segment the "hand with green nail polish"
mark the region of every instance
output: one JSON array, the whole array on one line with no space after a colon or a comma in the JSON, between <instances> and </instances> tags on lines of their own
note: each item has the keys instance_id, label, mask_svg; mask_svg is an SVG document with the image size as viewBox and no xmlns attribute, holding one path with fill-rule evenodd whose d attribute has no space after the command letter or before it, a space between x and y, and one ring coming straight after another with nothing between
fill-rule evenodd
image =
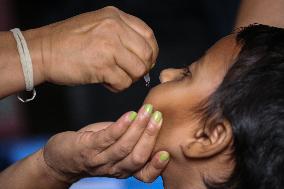
<instances>
[{"instance_id":1,"label":"hand with green nail polish","mask_svg":"<svg viewBox=\"0 0 284 189\"><path fill-rule=\"evenodd\" d=\"M164 151L153 154L153 151L159 131L162 125L163 119L162 113L158 111L154 112L152 104L144 104L137 113L133 111L126 113L115 122L102 122L89 125L76 132L70 131L57 134L50 139L43 149L28 157L24 162L20 162L13 167L5 171L0 175L0 179L14 175L12 173L16 174L14 170L21 170L21 179L27 178L35 180L51 180L56 183L56 187L51 187L47 184L40 188L68 188L74 182L84 177L91 176L105 176L119 178L125 178L133 176L142 181L147 182L152 182L158 177L167 165L169 161L169 153ZM44 178L38 177L35 178L29 173L34 171L42 171L40 175L44 175ZM11 182L4 188L14 188ZM27 164L30 165L27 170ZM29 170L29 172L24 171Z\"/></svg>"}]
</instances>

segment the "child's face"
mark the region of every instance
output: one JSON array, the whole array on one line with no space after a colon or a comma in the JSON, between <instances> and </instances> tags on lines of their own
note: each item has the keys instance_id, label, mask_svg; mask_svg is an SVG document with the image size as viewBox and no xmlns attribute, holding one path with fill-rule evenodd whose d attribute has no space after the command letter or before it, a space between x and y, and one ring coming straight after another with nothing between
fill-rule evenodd
<instances>
[{"instance_id":1,"label":"child's face","mask_svg":"<svg viewBox=\"0 0 284 189\"><path fill-rule=\"evenodd\" d=\"M162 71L160 75L161 84L155 87L151 90L146 98L144 103L151 103L155 108L163 113L163 123L157 143L155 151L160 150L166 150L170 152L172 158L178 160L183 157L179 146L189 140L193 140L197 130L201 127L197 121L193 116L194 107L211 94L213 93L222 81L228 69L238 55L240 48L236 43L235 39L235 35L230 35L220 40L207 51L203 57L189 66L190 71L192 74L184 77L184 69L167 69Z\"/></svg>"}]
</instances>

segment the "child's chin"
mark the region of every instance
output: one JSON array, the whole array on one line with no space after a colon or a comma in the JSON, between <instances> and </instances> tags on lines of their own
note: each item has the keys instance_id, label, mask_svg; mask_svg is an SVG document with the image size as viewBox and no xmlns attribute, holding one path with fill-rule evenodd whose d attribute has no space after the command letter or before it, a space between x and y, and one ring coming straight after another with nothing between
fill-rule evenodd
<instances>
[{"instance_id":1,"label":"child's chin","mask_svg":"<svg viewBox=\"0 0 284 189\"><path fill-rule=\"evenodd\" d=\"M155 87L150 90L144 100L143 104L152 104L154 108L154 110L157 104L161 99L160 92L158 91L160 91L158 86Z\"/></svg>"}]
</instances>

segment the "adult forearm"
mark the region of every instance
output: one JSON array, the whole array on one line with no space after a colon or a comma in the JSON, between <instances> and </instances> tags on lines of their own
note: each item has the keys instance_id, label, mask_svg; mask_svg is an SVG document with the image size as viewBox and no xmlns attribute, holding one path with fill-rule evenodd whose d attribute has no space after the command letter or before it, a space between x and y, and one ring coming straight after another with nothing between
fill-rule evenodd
<instances>
[{"instance_id":1,"label":"adult forearm","mask_svg":"<svg viewBox=\"0 0 284 189\"><path fill-rule=\"evenodd\" d=\"M20 59L17 48L15 40L11 32L0 32L0 99L14 93L25 89L25 85L23 71L21 66ZM41 83L44 81L44 77L41 73L41 67L40 69L41 61L41 43L39 39L41 34L39 33L40 29L38 30L30 30L22 33L26 39L27 43L31 56L33 65L34 79L34 84L36 85Z\"/></svg>"},{"instance_id":2,"label":"adult forearm","mask_svg":"<svg viewBox=\"0 0 284 189\"><path fill-rule=\"evenodd\" d=\"M278 27L284 27L284 0L242 0L236 22L235 27L236 28L249 25L249 24L258 23L270 25Z\"/></svg>"},{"instance_id":3,"label":"adult forearm","mask_svg":"<svg viewBox=\"0 0 284 189\"><path fill-rule=\"evenodd\" d=\"M52 175L49 167L47 167L43 160L42 151L40 151L22 160L11 166L5 170L0 174L0 178L1 188L18 189L40 189L66 189L70 187L70 185L57 179Z\"/></svg>"}]
</instances>

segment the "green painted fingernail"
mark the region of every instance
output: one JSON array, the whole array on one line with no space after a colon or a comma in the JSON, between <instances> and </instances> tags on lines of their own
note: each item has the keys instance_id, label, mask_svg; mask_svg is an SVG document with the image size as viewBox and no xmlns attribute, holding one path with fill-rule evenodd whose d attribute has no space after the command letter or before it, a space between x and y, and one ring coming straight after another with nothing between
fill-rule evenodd
<instances>
[{"instance_id":1,"label":"green painted fingernail","mask_svg":"<svg viewBox=\"0 0 284 189\"><path fill-rule=\"evenodd\" d=\"M156 123L160 123L160 122L162 118L162 113L158 111L155 111L153 115L152 116L152 117Z\"/></svg>"},{"instance_id":2,"label":"green painted fingernail","mask_svg":"<svg viewBox=\"0 0 284 189\"><path fill-rule=\"evenodd\" d=\"M151 114L153 109L153 106L150 104L145 104L144 107L145 111L149 114Z\"/></svg>"},{"instance_id":3,"label":"green painted fingernail","mask_svg":"<svg viewBox=\"0 0 284 189\"><path fill-rule=\"evenodd\" d=\"M165 161L169 160L169 153L167 152L162 152L160 155L160 159L161 161Z\"/></svg>"},{"instance_id":4,"label":"green painted fingernail","mask_svg":"<svg viewBox=\"0 0 284 189\"><path fill-rule=\"evenodd\" d=\"M137 113L133 111L132 111L129 116L130 121L136 120L134 119L137 117Z\"/></svg>"}]
</instances>

